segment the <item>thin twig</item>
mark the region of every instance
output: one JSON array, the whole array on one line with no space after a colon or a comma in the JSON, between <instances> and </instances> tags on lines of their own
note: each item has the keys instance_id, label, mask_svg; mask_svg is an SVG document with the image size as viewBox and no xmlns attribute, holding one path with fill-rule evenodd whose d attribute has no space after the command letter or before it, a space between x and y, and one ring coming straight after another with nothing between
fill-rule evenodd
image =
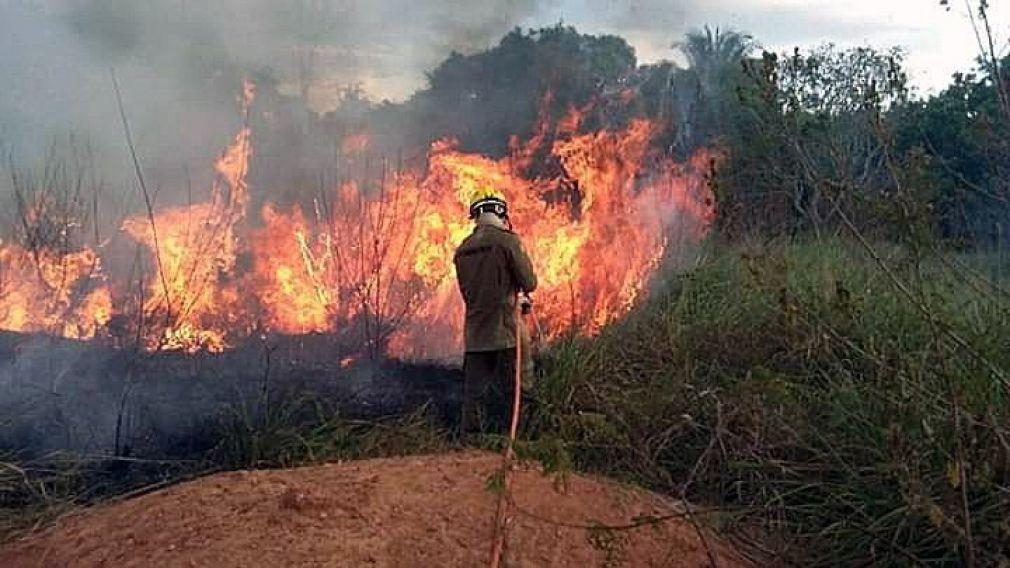
<instances>
[{"instance_id":1,"label":"thin twig","mask_svg":"<svg viewBox=\"0 0 1010 568\"><path fill-rule=\"evenodd\" d=\"M172 309L170 292L161 256L160 247L153 208L153 204L144 179L142 169L139 161L126 115L121 93L114 69L110 69L111 78L125 137L130 153L135 172L144 200L149 223L151 228L154 248L154 253L165 297L167 312L167 320L170 321Z\"/></svg>"}]
</instances>

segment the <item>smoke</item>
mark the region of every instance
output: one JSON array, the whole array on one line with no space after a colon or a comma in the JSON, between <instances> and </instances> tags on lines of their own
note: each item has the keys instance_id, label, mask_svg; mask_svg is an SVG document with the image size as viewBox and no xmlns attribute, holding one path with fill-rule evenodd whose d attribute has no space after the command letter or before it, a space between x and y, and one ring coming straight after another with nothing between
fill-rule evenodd
<instances>
[{"instance_id":1,"label":"smoke","mask_svg":"<svg viewBox=\"0 0 1010 568\"><path fill-rule=\"evenodd\" d=\"M550 0L451 1L231 0L200 2L189 0L0 0L0 76L5 78L0 94L0 148L26 163L36 159L53 139L73 132L90 140L112 182L127 183L130 170L109 73L114 68L122 86L127 112L144 166L161 171L207 168L208 158L225 145L241 119L236 101L243 76L273 82L282 93L305 99L315 111L331 109L341 88L358 84L373 98L404 98L424 83L424 74L452 51L470 52L488 47L512 27L553 4Z\"/></svg>"},{"instance_id":2,"label":"smoke","mask_svg":"<svg viewBox=\"0 0 1010 568\"><path fill-rule=\"evenodd\" d=\"M358 83L372 96L404 97L424 82L424 75L453 51L472 52L487 48L517 24L530 22L558 5L551 0L342 2L337 0L147 0L0 0L0 74L6 81L0 92L0 143L21 164L39 158L50 139L74 130L90 140L105 178L137 199L111 77L114 68L141 162L159 207L178 195L165 195L181 186L173 176L192 176L194 188L207 187L212 157L225 147L243 119L237 99L243 78L250 77L291 97L282 105L256 107L304 110L305 99L315 110L325 110L341 87ZM27 430L44 424L63 424L58 432L17 433L12 440L40 439L36 446L108 449L124 413L137 424L130 431L178 431L198 428L200 421L214 417L239 389L254 388L263 372L239 358L187 381L184 372L160 359L148 369L132 369L114 353L92 355L80 344L43 342L24 346L0 363L0 415L17 416ZM302 156L313 136L276 129L280 134L253 142L273 171L282 170L276 154ZM511 96L501 88L490 104L472 103L471 116L483 115ZM503 111L496 127L513 129L522 125ZM395 384L395 391L365 398L386 401L407 389ZM118 250L103 249L103 269L112 272L107 262ZM283 184L262 184L272 192ZM309 171L295 163L289 171ZM495 136L503 145L507 136Z\"/></svg>"}]
</instances>

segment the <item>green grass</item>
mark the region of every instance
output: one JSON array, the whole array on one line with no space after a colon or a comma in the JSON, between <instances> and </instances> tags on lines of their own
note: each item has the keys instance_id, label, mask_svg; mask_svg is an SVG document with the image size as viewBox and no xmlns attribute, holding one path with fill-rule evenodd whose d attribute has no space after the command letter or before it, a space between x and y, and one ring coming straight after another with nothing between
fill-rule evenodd
<instances>
[{"instance_id":1,"label":"green grass","mask_svg":"<svg viewBox=\"0 0 1010 568\"><path fill-rule=\"evenodd\" d=\"M434 451L445 448L449 440L449 433L436 426L425 406L410 414L377 421L350 420L342 416L326 402L312 394L291 395L278 403L262 405L263 411L254 413L249 407L237 406L217 425L220 442L205 458L223 469L281 468L337 460L392 456Z\"/></svg>"},{"instance_id":2,"label":"green grass","mask_svg":"<svg viewBox=\"0 0 1010 568\"><path fill-rule=\"evenodd\" d=\"M845 241L828 242L714 251L700 267L681 277L625 321L592 340L572 340L552 350L539 385L540 404L530 436L552 441L576 467L627 479L713 505L736 507L738 515L719 520L750 534L757 527L774 536L771 554L805 565L964 563L970 555L983 566L1005 561L1010 544L1010 526L1004 519L1010 480L1010 432L1005 380L1010 372L1010 310L1005 295L973 284L938 260L918 261L895 247L871 253Z\"/></svg>"}]
</instances>

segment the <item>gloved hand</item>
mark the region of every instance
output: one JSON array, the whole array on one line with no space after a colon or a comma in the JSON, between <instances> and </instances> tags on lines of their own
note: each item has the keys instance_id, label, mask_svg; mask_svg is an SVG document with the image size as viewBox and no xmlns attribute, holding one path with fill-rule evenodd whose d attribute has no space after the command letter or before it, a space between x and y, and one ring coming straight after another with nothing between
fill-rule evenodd
<instances>
[{"instance_id":1,"label":"gloved hand","mask_svg":"<svg viewBox=\"0 0 1010 568\"><path fill-rule=\"evenodd\" d=\"M527 315L531 313L532 309L532 301L530 297L526 294L521 294L519 298L520 311L523 315Z\"/></svg>"}]
</instances>

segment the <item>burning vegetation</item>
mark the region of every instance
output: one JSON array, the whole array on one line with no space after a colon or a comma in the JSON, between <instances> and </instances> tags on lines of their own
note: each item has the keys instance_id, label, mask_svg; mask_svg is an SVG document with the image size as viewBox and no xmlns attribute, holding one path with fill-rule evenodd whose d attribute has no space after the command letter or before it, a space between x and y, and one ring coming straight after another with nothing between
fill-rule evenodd
<instances>
[{"instance_id":1,"label":"burning vegetation","mask_svg":"<svg viewBox=\"0 0 1010 568\"><path fill-rule=\"evenodd\" d=\"M305 202L282 205L267 200L253 212L247 179L256 139L250 127L244 125L215 163L215 178L206 201L152 209L124 220L120 228L142 251L141 285L131 285L130 277L107 267L102 247L69 249L51 246L55 241L4 242L0 248L4 271L0 287L0 329L128 344L132 337L147 350L222 351L255 334L357 333L364 352L414 358L452 358L461 348L462 309L451 264L452 252L472 228L464 213L470 196L485 186L500 189L510 202L516 229L524 238L542 281L538 310L548 337L593 333L629 311L646 290L651 276L670 249L699 241L712 221L712 201L705 178L715 154L703 149L681 163L655 148L661 124L639 117L613 128L579 129L590 107L572 110L553 124L545 110L528 142L513 136L507 156L498 159L461 150L451 137L432 142L423 166L394 169L384 162L381 178L371 182L343 181ZM349 154L360 154L368 144L368 134L355 133L341 145ZM42 219L31 211L23 217L25 237L37 231ZM243 115L254 109L254 88L248 83L243 96ZM546 174L536 171L540 162L552 164ZM41 200L31 205L42 212L47 204Z\"/></svg>"}]
</instances>

